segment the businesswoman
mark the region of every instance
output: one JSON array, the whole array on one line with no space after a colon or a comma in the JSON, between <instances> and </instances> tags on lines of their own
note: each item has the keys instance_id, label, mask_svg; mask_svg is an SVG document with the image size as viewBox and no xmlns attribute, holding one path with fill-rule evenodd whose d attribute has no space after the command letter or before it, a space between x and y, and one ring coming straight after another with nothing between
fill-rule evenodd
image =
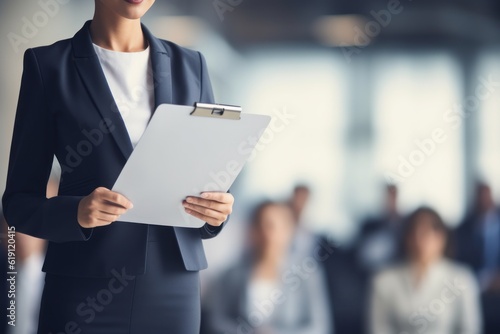
<instances>
[{"instance_id":1,"label":"businesswoman","mask_svg":"<svg viewBox=\"0 0 500 334\"><path fill-rule=\"evenodd\" d=\"M38 333L162 333L191 334L199 332L200 312L198 271L207 267L201 239L217 236L232 209L233 197L225 193L194 194L183 202L186 212L205 221L206 225L199 229L162 227L118 222L121 215L133 206L125 197L110 190L157 106L163 103L190 105L198 101L213 104L213 95L204 59L200 53L182 48L170 42L155 38L140 22L140 18L151 8L155 0L95 0L95 16L72 38L47 46L27 50L24 57L24 69L11 149L7 185L2 201L7 222L18 231L50 241L43 268L46 273L39 323ZM54 156L63 167L58 196L46 199L45 191Z\"/></svg>"}]
</instances>

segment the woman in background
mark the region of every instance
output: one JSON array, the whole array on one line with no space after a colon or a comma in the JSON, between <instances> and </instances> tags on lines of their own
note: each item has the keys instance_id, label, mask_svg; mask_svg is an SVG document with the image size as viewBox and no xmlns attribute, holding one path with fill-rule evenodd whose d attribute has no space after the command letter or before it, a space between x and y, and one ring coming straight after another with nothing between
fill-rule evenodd
<instances>
[{"instance_id":1,"label":"woman in background","mask_svg":"<svg viewBox=\"0 0 500 334\"><path fill-rule=\"evenodd\" d=\"M373 282L370 312L371 334L412 334L417 333L440 334L476 334L481 333L479 294L478 286L470 270L449 260L445 256L448 240L448 231L440 216L433 209L423 207L416 210L407 218L403 240L406 252L406 261L400 265L385 270L376 275Z\"/></svg>"},{"instance_id":2,"label":"woman in background","mask_svg":"<svg viewBox=\"0 0 500 334\"><path fill-rule=\"evenodd\" d=\"M318 262L313 270L304 267L305 258L290 258L290 249L295 231L295 220L292 209L286 204L275 202L264 202L256 208L251 222L250 233L252 244L250 256L222 274L209 289L206 302L209 332L231 334L241 333L276 334L322 334L331 333L331 325L327 288L323 271Z\"/></svg>"}]
</instances>

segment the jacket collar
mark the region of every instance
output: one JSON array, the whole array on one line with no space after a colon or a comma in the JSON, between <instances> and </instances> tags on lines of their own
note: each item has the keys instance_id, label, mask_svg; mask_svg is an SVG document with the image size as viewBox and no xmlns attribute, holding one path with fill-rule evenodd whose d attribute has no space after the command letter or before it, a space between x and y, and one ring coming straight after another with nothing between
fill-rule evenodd
<instances>
[{"instance_id":1,"label":"jacket collar","mask_svg":"<svg viewBox=\"0 0 500 334\"><path fill-rule=\"evenodd\" d=\"M87 21L80 31L73 37L72 42L74 61L81 78L85 85L88 93L92 99L102 119L107 121L110 125L111 133L124 156L127 160L133 149L133 146L118 108L114 100L98 58L94 48L90 33L90 25L91 21ZM155 110L160 104L169 103L173 103L171 67L170 56L164 44L157 38L142 24L142 29L145 36L149 43L153 76L155 100Z\"/></svg>"}]
</instances>

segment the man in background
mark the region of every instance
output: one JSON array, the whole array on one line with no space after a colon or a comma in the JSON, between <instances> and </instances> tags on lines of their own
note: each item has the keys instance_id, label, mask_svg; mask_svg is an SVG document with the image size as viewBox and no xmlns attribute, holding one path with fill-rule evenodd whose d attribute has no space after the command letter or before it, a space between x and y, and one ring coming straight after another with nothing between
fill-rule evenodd
<instances>
[{"instance_id":1,"label":"man in background","mask_svg":"<svg viewBox=\"0 0 500 334\"><path fill-rule=\"evenodd\" d=\"M378 216L370 217L362 224L361 230L358 238L355 242L355 250L357 259L361 268L368 273L372 273L392 263L397 260L400 253L400 245L399 243L401 231L401 215L398 209L398 188L394 185L390 184L385 186L384 205Z\"/></svg>"},{"instance_id":2,"label":"man in background","mask_svg":"<svg viewBox=\"0 0 500 334\"><path fill-rule=\"evenodd\" d=\"M479 282L482 293L482 299L484 316L485 334L500 333L500 319L498 319L498 311L500 308L500 210L495 204L491 188L485 183L480 182L476 185L474 206L456 231L456 253L457 259L471 267L474 271Z\"/></svg>"}]
</instances>

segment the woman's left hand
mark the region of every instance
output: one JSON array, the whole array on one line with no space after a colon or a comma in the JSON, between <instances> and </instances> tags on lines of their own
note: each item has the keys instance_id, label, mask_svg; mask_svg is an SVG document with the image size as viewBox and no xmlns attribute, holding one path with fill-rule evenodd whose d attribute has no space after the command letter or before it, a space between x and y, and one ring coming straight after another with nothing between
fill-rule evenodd
<instances>
[{"instance_id":1,"label":"woman's left hand","mask_svg":"<svg viewBox=\"0 0 500 334\"><path fill-rule=\"evenodd\" d=\"M230 193L212 192L205 192L199 197L189 196L183 201L183 205L187 213L204 221L213 226L217 227L227 220L230 213L231 215L234 198Z\"/></svg>"}]
</instances>

